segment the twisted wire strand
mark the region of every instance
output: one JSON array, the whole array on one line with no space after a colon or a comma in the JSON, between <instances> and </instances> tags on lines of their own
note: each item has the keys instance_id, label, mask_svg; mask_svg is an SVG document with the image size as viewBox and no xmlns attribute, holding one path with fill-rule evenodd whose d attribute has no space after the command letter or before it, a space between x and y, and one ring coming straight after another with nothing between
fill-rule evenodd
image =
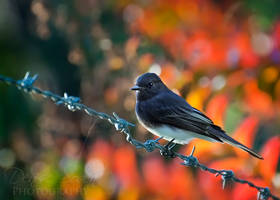
<instances>
[{"instance_id":1,"label":"twisted wire strand","mask_svg":"<svg viewBox=\"0 0 280 200\"><path fill-rule=\"evenodd\" d=\"M0 74L0 81L10 85L14 85L20 90L22 90L27 93L33 93L38 94L53 101L56 105L63 105L71 111L75 111L79 110L84 112L90 116L99 118L105 120L114 125L116 130L121 132L126 135L126 140L137 148L144 148L147 152L151 152L157 149L163 152L166 150L166 146L161 145L159 142L160 138L153 140L148 140L143 143L133 138L132 137L128 126L135 126L135 125L121 118L114 112L112 116L102 112L99 112L81 103L80 97L69 96L65 92L63 97L46 90L42 90L34 86L33 85L39 75L35 75L31 77L29 72L27 72L22 80L15 80L9 77L4 76ZM177 152L173 152L173 157L178 157L183 161L181 164L186 166L198 168L204 171L207 171L217 176L221 176L223 189L228 181L232 181L243 184L246 184L251 187L256 189L258 192L257 200L267 200L271 198L275 200L280 200L280 198L276 196L271 193L269 187L260 187L249 181L236 177L233 171L229 170L219 170L212 168L210 168L200 163L197 158L193 156L195 150L195 146L190 155L183 155ZM173 146L169 148L170 150Z\"/></svg>"}]
</instances>

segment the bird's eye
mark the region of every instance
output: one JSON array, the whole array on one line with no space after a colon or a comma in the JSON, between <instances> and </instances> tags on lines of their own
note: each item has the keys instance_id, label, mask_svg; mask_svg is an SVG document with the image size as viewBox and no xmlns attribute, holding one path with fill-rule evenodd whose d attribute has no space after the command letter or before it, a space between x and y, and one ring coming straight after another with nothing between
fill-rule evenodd
<instances>
[{"instance_id":1,"label":"bird's eye","mask_svg":"<svg viewBox=\"0 0 280 200\"><path fill-rule=\"evenodd\" d=\"M149 87L151 87L153 86L153 82L149 82L148 86L149 84Z\"/></svg>"}]
</instances>

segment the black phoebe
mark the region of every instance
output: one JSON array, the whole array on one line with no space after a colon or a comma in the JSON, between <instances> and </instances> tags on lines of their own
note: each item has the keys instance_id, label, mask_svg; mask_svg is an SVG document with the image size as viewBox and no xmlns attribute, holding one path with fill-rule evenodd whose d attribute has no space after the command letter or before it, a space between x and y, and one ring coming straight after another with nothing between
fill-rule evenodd
<instances>
[{"instance_id":1,"label":"black phoebe","mask_svg":"<svg viewBox=\"0 0 280 200\"><path fill-rule=\"evenodd\" d=\"M179 96L167 88L167 87L155 73L145 73L138 78L135 86L130 89L136 91L136 107L135 109L138 120L148 131L169 141L174 139L174 143L185 144L189 143L189 141L195 138L200 138L208 141L215 142L227 143L237 147L260 159L264 159L252 150L230 137L218 126L213 123L213 121L206 116L204 114L187 103L184 98Z\"/></svg>"}]
</instances>

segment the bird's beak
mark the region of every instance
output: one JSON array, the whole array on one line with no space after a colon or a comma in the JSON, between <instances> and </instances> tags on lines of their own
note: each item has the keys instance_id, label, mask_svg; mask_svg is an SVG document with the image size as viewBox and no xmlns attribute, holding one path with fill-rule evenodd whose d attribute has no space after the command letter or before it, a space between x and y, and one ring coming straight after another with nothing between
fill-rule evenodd
<instances>
[{"instance_id":1,"label":"bird's beak","mask_svg":"<svg viewBox=\"0 0 280 200\"><path fill-rule=\"evenodd\" d=\"M136 85L131 88L129 89L132 90L136 91L141 89L141 87L140 87Z\"/></svg>"}]
</instances>

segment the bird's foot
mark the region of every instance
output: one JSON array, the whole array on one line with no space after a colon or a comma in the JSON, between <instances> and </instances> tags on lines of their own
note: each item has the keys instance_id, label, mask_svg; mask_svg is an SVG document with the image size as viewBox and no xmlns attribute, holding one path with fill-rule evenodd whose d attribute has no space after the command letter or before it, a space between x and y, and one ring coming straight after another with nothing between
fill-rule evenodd
<instances>
[{"instance_id":1,"label":"bird's foot","mask_svg":"<svg viewBox=\"0 0 280 200\"><path fill-rule=\"evenodd\" d=\"M177 144L172 142L176 139L174 138L168 142L163 148L163 149L160 150L161 155L165 157L171 158L175 158L176 156L175 151L174 153L173 149L176 145Z\"/></svg>"}]
</instances>

